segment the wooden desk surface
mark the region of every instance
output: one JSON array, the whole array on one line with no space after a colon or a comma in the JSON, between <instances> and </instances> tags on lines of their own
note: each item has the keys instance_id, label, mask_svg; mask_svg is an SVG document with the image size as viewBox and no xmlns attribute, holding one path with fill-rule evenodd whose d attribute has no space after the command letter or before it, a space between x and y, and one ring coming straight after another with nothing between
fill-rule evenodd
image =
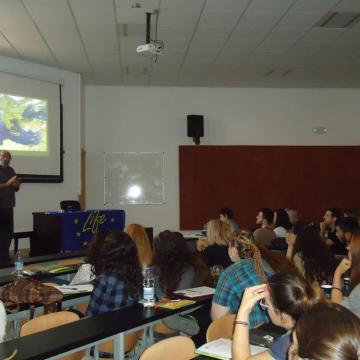
<instances>
[{"instance_id":1,"label":"wooden desk surface","mask_svg":"<svg viewBox=\"0 0 360 360\"><path fill-rule=\"evenodd\" d=\"M112 312L108 312L92 318L87 318L42 332L13 340L0 344L0 359L4 358L13 353L14 349L17 349L16 360L34 360L43 359L63 353L102 339L117 334L148 324L166 317L170 315L186 311L211 302L211 298L209 298L181 308L173 310L158 308L145 308L139 304Z\"/></svg>"}]
</instances>

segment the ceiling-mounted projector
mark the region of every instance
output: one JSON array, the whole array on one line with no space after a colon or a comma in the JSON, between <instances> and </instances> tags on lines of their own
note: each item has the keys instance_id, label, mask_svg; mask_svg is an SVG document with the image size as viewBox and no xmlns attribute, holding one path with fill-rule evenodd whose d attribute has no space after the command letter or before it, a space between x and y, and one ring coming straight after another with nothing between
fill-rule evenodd
<instances>
[{"instance_id":1,"label":"ceiling-mounted projector","mask_svg":"<svg viewBox=\"0 0 360 360\"><path fill-rule=\"evenodd\" d=\"M151 40L150 36L151 30L151 17L152 13L148 12L146 12L146 43L142 45L137 46L137 53L148 53L152 54L157 55L161 54L161 50L162 50L164 46L164 42L156 39L155 40ZM156 16L158 16L158 13L156 9L155 12Z\"/></svg>"},{"instance_id":2,"label":"ceiling-mounted projector","mask_svg":"<svg viewBox=\"0 0 360 360\"><path fill-rule=\"evenodd\" d=\"M137 46L137 53L145 53L145 52L153 54L161 54L161 49L163 48L159 45L156 45L151 43L147 43L147 44Z\"/></svg>"}]
</instances>

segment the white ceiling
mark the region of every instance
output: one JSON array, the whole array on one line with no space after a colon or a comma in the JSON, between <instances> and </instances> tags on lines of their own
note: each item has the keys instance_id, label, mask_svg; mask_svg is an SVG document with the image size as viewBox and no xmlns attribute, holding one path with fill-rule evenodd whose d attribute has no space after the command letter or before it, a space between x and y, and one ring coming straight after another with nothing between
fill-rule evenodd
<instances>
[{"instance_id":1,"label":"white ceiling","mask_svg":"<svg viewBox=\"0 0 360 360\"><path fill-rule=\"evenodd\" d=\"M360 87L360 22L350 29L337 29L313 27L329 11L360 11L360 0L0 0L0 54L45 64L81 73L86 84L107 85L143 85L257 87ZM155 64L155 58L136 53L136 46L145 43L145 12L159 9L158 28L158 38L165 42L165 48ZM152 20L152 34L155 30L155 16ZM131 8L138 2L142 8Z\"/></svg>"}]
</instances>

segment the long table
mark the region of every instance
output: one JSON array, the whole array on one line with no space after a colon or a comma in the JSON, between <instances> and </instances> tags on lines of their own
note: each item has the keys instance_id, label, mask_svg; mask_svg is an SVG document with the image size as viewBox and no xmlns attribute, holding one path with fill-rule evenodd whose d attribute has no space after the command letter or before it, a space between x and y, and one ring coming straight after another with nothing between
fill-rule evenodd
<instances>
[{"instance_id":1,"label":"long table","mask_svg":"<svg viewBox=\"0 0 360 360\"><path fill-rule=\"evenodd\" d=\"M17 349L16 360L56 359L62 356L82 350L99 344L106 341L114 340L114 360L121 360L125 359L124 348L125 334L150 327L161 320L169 316L179 313L186 313L211 302L211 297L208 298L200 300L193 304L177 309L171 310L160 308L145 308L139 304L133 306L102 314L92 318L87 318L42 332L16 339L0 344L0 358L4 358L12 354L15 349Z\"/></svg>"}]
</instances>

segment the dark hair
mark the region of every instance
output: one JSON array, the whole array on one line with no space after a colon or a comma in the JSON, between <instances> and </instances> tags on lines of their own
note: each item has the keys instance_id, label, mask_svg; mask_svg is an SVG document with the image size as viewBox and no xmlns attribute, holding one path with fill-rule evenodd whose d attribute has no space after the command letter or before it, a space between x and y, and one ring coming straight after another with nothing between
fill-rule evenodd
<instances>
[{"instance_id":1,"label":"dark hair","mask_svg":"<svg viewBox=\"0 0 360 360\"><path fill-rule=\"evenodd\" d=\"M185 240L182 234L178 232L174 232L167 230L159 233L158 236L154 238L154 250L153 265L157 274L158 274L160 287L166 295L169 295L176 290L181 280L182 275L186 265L191 265L195 268L195 263L193 260L193 256L188 249L186 245Z\"/></svg>"},{"instance_id":2,"label":"dark hair","mask_svg":"<svg viewBox=\"0 0 360 360\"><path fill-rule=\"evenodd\" d=\"M280 272L271 276L268 280L268 286L271 298L272 304L276 309L283 313L290 315L296 322L305 310L306 311L320 301L324 301L323 295L320 289L316 289L295 270L293 271Z\"/></svg>"},{"instance_id":3,"label":"dark hair","mask_svg":"<svg viewBox=\"0 0 360 360\"><path fill-rule=\"evenodd\" d=\"M360 215L360 213L358 209L354 208L349 208L344 211L344 217L351 217L356 219L357 221Z\"/></svg>"},{"instance_id":4,"label":"dark hair","mask_svg":"<svg viewBox=\"0 0 360 360\"><path fill-rule=\"evenodd\" d=\"M277 209L275 209L276 217L276 221L274 227L282 227L286 229L287 230L291 229L292 225L290 221L288 213L283 209L281 208Z\"/></svg>"},{"instance_id":5,"label":"dark hair","mask_svg":"<svg viewBox=\"0 0 360 360\"><path fill-rule=\"evenodd\" d=\"M129 235L121 231L119 231L110 233L105 239L101 251L100 256L102 264L102 273L107 272L116 273L119 278L125 283L129 295L135 299L139 298L139 294L141 293L142 283L143 278L137 255L137 249L135 244Z\"/></svg>"},{"instance_id":6,"label":"dark hair","mask_svg":"<svg viewBox=\"0 0 360 360\"><path fill-rule=\"evenodd\" d=\"M233 211L229 208L225 207L219 210L219 214L222 215L226 216L229 219L233 219L234 215Z\"/></svg>"},{"instance_id":7,"label":"dark hair","mask_svg":"<svg viewBox=\"0 0 360 360\"><path fill-rule=\"evenodd\" d=\"M88 246L87 253L85 258L85 262L90 264L92 272L97 276L101 274L102 271L101 258L99 255L105 239L110 233L111 232L107 230L105 231L100 231L96 233L95 233Z\"/></svg>"},{"instance_id":8,"label":"dark hair","mask_svg":"<svg viewBox=\"0 0 360 360\"><path fill-rule=\"evenodd\" d=\"M358 220L352 217L341 217L336 224L340 229L341 231L346 232L354 233L354 232L358 227Z\"/></svg>"},{"instance_id":9,"label":"dark hair","mask_svg":"<svg viewBox=\"0 0 360 360\"><path fill-rule=\"evenodd\" d=\"M352 238L351 241L350 247L351 261L351 269L350 284L353 289L359 284L360 284L360 229L357 229L354 233Z\"/></svg>"},{"instance_id":10,"label":"dark hair","mask_svg":"<svg viewBox=\"0 0 360 360\"><path fill-rule=\"evenodd\" d=\"M326 209L326 211L330 211L332 213L332 217L336 217L337 220L339 220L341 216L342 213L341 210L335 207L331 207L331 208Z\"/></svg>"},{"instance_id":11,"label":"dark hair","mask_svg":"<svg viewBox=\"0 0 360 360\"><path fill-rule=\"evenodd\" d=\"M322 282L322 280L327 282L329 278L331 278L336 267L336 263L335 258L332 252L321 237L319 226L311 223L307 225L304 221L294 224L294 233L297 235L294 247L294 255L298 253L301 257L304 267L306 279L310 282L317 281Z\"/></svg>"},{"instance_id":12,"label":"dark hair","mask_svg":"<svg viewBox=\"0 0 360 360\"><path fill-rule=\"evenodd\" d=\"M360 353L360 320L357 316L347 309L338 304L330 303L320 303L315 305L301 316L296 324L295 331L298 344L297 347L297 353L300 357L319 360L358 360Z\"/></svg>"},{"instance_id":13,"label":"dark hair","mask_svg":"<svg viewBox=\"0 0 360 360\"><path fill-rule=\"evenodd\" d=\"M269 223L267 224L272 224L274 217L274 213L271 209L267 208L262 208L258 211L262 212L263 216L263 218Z\"/></svg>"}]
</instances>

